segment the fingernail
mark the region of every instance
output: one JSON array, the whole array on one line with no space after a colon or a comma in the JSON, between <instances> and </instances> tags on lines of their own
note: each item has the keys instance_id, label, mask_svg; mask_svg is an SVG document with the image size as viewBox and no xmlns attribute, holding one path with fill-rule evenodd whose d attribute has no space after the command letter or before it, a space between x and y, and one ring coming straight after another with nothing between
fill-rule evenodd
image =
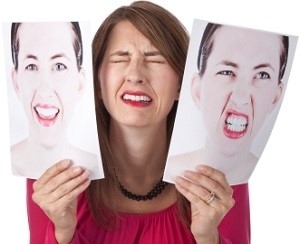
<instances>
[{"instance_id":1,"label":"fingernail","mask_svg":"<svg viewBox=\"0 0 300 244\"><path fill-rule=\"evenodd\" d=\"M175 183L179 183L184 181L183 180L182 177L178 176L176 176L175 179Z\"/></svg>"},{"instance_id":2,"label":"fingernail","mask_svg":"<svg viewBox=\"0 0 300 244\"><path fill-rule=\"evenodd\" d=\"M70 160L66 159L65 159L61 162L62 166L66 167L70 165Z\"/></svg>"},{"instance_id":3,"label":"fingernail","mask_svg":"<svg viewBox=\"0 0 300 244\"><path fill-rule=\"evenodd\" d=\"M75 173L80 173L82 171L81 167L77 167L79 166L75 167L74 166L73 171Z\"/></svg>"},{"instance_id":4,"label":"fingernail","mask_svg":"<svg viewBox=\"0 0 300 244\"><path fill-rule=\"evenodd\" d=\"M203 165L199 165L198 167L197 165L197 170L202 171L200 172L205 172L207 170L207 166Z\"/></svg>"}]
</instances>

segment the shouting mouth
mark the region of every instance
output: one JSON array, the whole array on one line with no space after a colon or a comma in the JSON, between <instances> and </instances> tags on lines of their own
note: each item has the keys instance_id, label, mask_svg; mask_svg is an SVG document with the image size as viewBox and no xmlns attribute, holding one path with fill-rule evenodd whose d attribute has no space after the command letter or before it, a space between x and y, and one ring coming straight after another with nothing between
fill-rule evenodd
<instances>
[{"instance_id":1,"label":"shouting mouth","mask_svg":"<svg viewBox=\"0 0 300 244\"><path fill-rule=\"evenodd\" d=\"M34 107L35 113L36 111L37 118L40 124L46 127L48 127L54 124L58 115L60 111L57 107L45 105L38 105Z\"/></svg>"},{"instance_id":2,"label":"shouting mouth","mask_svg":"<svg viewBox=\"0 0 300 244\"><path fill-rule=\"evenodd\" d=\"M243 137L246 132L248 124L248 117L245 115L240 113L234 112L229 112L225 121L224 129L224 134L228 137L232 139L237 139Z\"/></svg>"}]
</instances>

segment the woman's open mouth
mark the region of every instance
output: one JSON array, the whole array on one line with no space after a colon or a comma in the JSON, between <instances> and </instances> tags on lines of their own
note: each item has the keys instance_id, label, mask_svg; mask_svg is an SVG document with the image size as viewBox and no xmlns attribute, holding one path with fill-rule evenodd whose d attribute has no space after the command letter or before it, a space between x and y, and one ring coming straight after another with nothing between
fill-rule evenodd
<instances>
[{"instance_id":1,"label":"woman's open mouth","mask_svg":"<svg viewBox=\"0 0 300 244\"><path fill-rule=\"evenodd\" d=\"M34 107L35 113L36 111L37 118L40 124L46 127L48 127L54 124L58 115L60 111L57 107L46 105L38 105Z\"/></svg>"},{"instance_id":2,"label":"woman's open mouth","mask_svg":"<svg viewBox=\"0 0 300 244\"><path fill-rule=\"evenodd\" d=\"M246 131L247 131L248 121L248 116L244 114L239 113L234 111L231 111L227 113L227 117L226 117L224 126L223 130L225 135L230 138L232 139L236 139L240 138L245 135Z\"/></svg>"}]
</instances>

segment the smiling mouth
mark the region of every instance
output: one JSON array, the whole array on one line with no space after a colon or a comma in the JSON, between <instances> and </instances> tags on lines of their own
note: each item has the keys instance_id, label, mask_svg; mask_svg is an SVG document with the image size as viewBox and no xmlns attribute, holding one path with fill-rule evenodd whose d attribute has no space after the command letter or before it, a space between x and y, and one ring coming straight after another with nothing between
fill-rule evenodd
<instances>
[{"instance_id":1,"label":"smiling mouth","mask_svg":"<svg viewBox=\"0 0 300 244\"><path fill-rule=\"evenodd\" d=\"M139 102L143 102L148 103L152 101L153 100L149 97L145 95L136 95L128 94L124 94L122 98L126 101Z\"/></svg>"},{"instance_id":2,"label":"smiling mouth","mask_svg":"<svg viewBox=\"0 0 300 244\"><path fill-rule=\"evenodd\" d=\"M58 114L60 110L58 108L54 107L49 107L35 106L34 109L39 118L45 120L51 120L55 119Z\"/></svg>"}]
</instances>

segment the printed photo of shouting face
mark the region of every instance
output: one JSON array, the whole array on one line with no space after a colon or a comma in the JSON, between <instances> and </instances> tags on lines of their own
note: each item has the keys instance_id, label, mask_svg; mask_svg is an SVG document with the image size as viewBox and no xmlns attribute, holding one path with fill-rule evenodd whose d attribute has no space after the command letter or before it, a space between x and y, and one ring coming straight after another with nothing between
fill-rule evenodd
<instances>
[{"instance_id":1,"label":"printed photo of shouting face","mask_svg":"<svg viewBox=\"0 0 300 244\"><path fill-rule=\"evenodd\" d=\"M286 69L289 50L289 37L275 33L217 24L209 23L205 27L200 44L197 48L198 52L196 64L197 68L189 83L189 92L192 100L197 109L201 114L201 120L204 130L197 135L203 138L203 146L195 150L174 156L170 156L166 171L168 171L168 167L182 168L176 172L180 174L184 167L194 167L200 164L208 164L224 172L230 183L235 184L247 182L255 167L260 156L251 151L254 139L261 130L267 118L275 109L282 100L286 84L282 81ZM273 124L266 135L267 140L272 129ZM177 119L180 115L180 106L179 104ZM174 134L177 128L175 122ZM190 48L189 52L196 52ZM171 144L172 148L173 136Z\"/></svg>"},{"instance_id":2,"label":"printed photo of shouting face","mask_svg":"<svg viewBox=\"0 0 300 244\"><path fill-rule=\"evenodd\" d=\"M37 178L49 167L53 164L65 158L71 159L74 164L85 166L91 169L93 177L97 178L101 175L99 166L102 167L98 160L99 152L88 152L70 144L68 140L68 128L75 110L83 95L86 85L86 75L85 70L82 66L83 58L83 50L81 30L78 22L24 22L22 23L12 23L11 28L11 50L13 67L11 73L11 79L14 90L23 107L27 119L28 129L28 137L17 143L11 146L12 166L14 174L25 176L29 178ZM97 130L93 133L97 134Z\"/></svg>"}]
</instances>

